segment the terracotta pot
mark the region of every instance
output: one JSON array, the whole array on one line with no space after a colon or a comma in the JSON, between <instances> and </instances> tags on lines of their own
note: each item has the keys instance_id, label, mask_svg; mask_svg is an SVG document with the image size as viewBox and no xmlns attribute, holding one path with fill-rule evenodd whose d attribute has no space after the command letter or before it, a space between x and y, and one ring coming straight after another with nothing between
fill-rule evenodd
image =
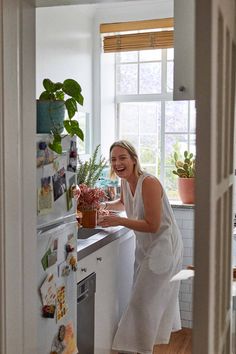
<instances>
[{"instance_id":1,"label":"terracotta pot","mask_svg":"<svg viewBox=\"0 0 236 354\"><path fill-rule=\"evenodd\" d=\"M86 228L95 228L97 225L97 210L83 210L81 211L82 215L81 225Z\"/></svg>"},{"instance_id":2,"label":"terracotta pot","mask_svg":"<svg viewBox=\"0 0 236 354\"><path fill-rule=\"evenodd\" d=\"M178 190L181 201L185 204L194 204L195 202L195 178L178 178Z\"/></svg>"}]
</instances>

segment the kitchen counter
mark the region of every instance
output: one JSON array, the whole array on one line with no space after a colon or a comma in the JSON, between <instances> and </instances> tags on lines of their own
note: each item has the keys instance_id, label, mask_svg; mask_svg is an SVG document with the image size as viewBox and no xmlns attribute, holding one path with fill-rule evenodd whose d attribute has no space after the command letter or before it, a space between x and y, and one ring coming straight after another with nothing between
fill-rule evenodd
<instances>
[{"instance_id":1,"label":"kitchen counter","mask_svg":"<svg viewBox=\"0 0 236 354\"><path fill-rule=\"evenodd\" d=\"M113 241L121 237L131 230L122 226L118 226L116 227L112 227L104 228L104 229L100 227L94 228L100 230L102 230L101 231L92 236L89 237L85 239L77 239L77 259L80 260L92 253L103 247Z\"/></svg>"}]
</instances>

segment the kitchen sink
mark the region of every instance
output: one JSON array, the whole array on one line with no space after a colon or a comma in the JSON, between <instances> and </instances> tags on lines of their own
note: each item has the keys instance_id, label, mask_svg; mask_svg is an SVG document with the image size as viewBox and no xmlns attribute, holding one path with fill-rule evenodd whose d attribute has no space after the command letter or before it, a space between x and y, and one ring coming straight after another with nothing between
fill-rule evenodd
<instances>
[{"instance_id":1,"label":"kitchen sink","mask_svg":"<svg viewBox=\"0 0 236 354\"><path fill-rule=\"evenodd\" d=\"M78 234L77 235L78 239L86 239L95 235L101 232L103 232L103 230L98 228L83 228L83 227L78 230Z\"/></svg>"}]
</instances>

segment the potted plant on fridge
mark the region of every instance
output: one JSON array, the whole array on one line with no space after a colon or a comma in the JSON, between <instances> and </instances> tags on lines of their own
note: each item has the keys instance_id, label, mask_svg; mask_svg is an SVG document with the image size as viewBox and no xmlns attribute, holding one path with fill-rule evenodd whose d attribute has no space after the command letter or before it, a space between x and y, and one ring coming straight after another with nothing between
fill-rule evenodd
<instances>
[{"instance_id":1,"label":"potted plant on fridge","mask_svg":"<svg viewBox=\"0 0 236 354\"><path fill-rule=\"evenodd\" d=\"M74 115L78 111L77 104L82 106L84 100L80 84L75 79L67 79L62 82L53 82L46 77L43 81L44 90L40 95L37 101L37 133L48 133L52 135L53 139L49 146L52 150L59 154L62 154L62 148L61 141L63 137L62 133L64 129L72 137L75 135L79 137L83 142L84 136L83 132L81 129L77 120L73 119ZM64 120L65 112L67 110L68 117Z\"/></svg>"},{"instance_id":2,"label":"potted plant on fridge","mask_svg":"<svg viewBox=\"0 0 236 354\"><path fill-rule=\"evenodd\" d=\"M178 180L178 190L181 201L185 204L194 204L195 200L195 172L196 174L195 165L195 159L193 154L187 151L184 151L184 157L181 161L177 152L174 153L174 161L176 169L171 172L179 177Z\"/></svg>"}]
</instances>

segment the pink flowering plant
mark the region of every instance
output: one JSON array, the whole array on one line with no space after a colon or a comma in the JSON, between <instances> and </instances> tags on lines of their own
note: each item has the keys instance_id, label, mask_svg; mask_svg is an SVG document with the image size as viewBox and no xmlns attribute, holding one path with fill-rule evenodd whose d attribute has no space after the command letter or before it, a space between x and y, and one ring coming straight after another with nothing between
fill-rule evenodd
<instances>
[{"instance_id":1,"label":"pink flowering plant","mask_svg":"<svg viewBox=\"0 0 236 354\"><path fill-rule=\"evenodd\" d=\"M79 187L80 193L77 193L78 197L77 204L77 208L79 211L86 210L99 210L99 203L107 199L106 195L103 189L94 187L94 188L89 187L85 184L80 184Z\"/></svg>"}]
</instances>

